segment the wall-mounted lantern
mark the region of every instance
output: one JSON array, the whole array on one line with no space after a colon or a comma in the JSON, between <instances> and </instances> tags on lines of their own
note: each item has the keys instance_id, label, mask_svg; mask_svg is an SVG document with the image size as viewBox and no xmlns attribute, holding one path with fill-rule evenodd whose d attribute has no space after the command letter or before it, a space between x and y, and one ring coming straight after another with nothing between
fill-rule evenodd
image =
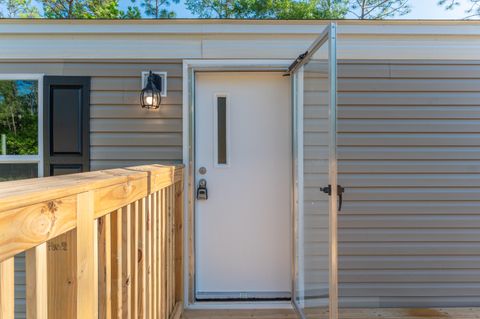
<instances>
[{"instance_id":1,"label":"wall-mounted lantern","mask_svg":"<svg viewBox=\"0 0 480 319\"><path fill-rule=\"evenodd\" d=\"M153 109L157 109L160 107L162 94L162 80L161 76L150 71L145 85L141 92L140 99L141 104L142 108Z\"/></svg>"}]
</instances>

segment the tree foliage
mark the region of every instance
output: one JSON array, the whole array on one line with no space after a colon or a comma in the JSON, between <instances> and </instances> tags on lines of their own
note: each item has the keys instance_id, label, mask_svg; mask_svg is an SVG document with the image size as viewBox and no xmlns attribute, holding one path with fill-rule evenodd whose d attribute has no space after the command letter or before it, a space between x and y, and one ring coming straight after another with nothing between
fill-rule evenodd
<instances>
[{"instance_id":1,"label":"tree foliage","mask_svg":"<svg viewBox=\"0 0 480 319\"><path fill-rule=\"evenodd\" d=\"M0 12L0 17L13 18L40 18L40 13L37 7L33 5L31 0L0 0L0 5L3 5L5 9L5 13Z\"/></svg>"},{"instance_id":2,"label":"tree foliage","mask_svg":"<svg viewBox=\"0 0 480 319\"><path fill-rule=\"evenodd\" d=\"M247 19L251 18L260 19L340 19L344 17L348 10L348 0L186 0L185 3L188 9L194 14L202 18L241 19Z\"/></svg>"},{"instance_id":3,"label":"tree foliage","mask_svg":"<svg viewBox=\"0 0 480 319\"><path fill-rule=\"evenodd\" d=\"M467 19L476 17L480 17L480 0L463 0L469 4L469 5L468 9L464 12L468 15L463 19ZM439 0L439 5L443 6L448 10L452 10L456 7L460 6L461 2L462 1L454 0Z\"/></svg>"},{"instance_id":4,"label":"tree foliage","mask_svg":"<svg viewBox=\"0 0 480 319\"><path fill-rule=\"evenodd\" d=\"M141 6L144 8L145 16L157 19L162 18L173 18L176 16L175 12L168 9L172 3L179 3L179 0L142 0Z\"/></svg>"},{"instance_id":5,"label":"tree foliage","mask_svg":"<svg viewBox=\"0 0 480 319\"><path fill-rule=\"evenodd\" d=\"M0 134L6 135L7 145L6 147L8 155L31 155L38 154L38 88L35 81L8 81L4 80L0 82Z\"/></svg>"},{"instance_id":6,"label":"tree foliage","mask_svg":"<svg viewBox=\"0 0 480 319\"><path fill-rule=\"evenodd\" d=\"M382 19L405 15L411 12L411 7L409 4L409 0L351 0L350 9L349 11L358 19Z\"/></svg>"}]
</instances>

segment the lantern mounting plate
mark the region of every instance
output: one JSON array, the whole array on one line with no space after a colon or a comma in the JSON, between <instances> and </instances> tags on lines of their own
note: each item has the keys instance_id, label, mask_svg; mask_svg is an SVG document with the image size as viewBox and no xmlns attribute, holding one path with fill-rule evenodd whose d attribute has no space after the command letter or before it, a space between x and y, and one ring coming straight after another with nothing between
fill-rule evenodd
<instances>
[{"instance_id":1,"label":"lantern mounting plate","mask_svg":"<svg viewBox=\"0 0 480 319\"><path fill-rule=\"evenodd\" d=\"M159 76L162 82L161 91L161 97L166 97L167 95L167 72L152 71L154 74ZM141 75L141 89L145 88L149 74L150 71L143 71Z\"/></svg>"}]
</instances>

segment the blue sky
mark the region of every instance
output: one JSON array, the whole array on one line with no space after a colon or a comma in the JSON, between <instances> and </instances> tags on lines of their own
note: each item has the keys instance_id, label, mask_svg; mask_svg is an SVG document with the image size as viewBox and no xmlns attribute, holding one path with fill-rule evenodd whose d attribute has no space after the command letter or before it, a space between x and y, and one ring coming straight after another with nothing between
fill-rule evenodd
<instances>
[{"instance_id":1,"label":"blue sky","mask_svg":"<svg viewBox=\"0 0 480 319\"><path fill-rule=\"evenodd\" d=\"M469 0L460 0L462 5L454 10L448 11L441 7L437 5L438 0L411 0L412 12L401 18L408 19L461 19L468 15L464 12L468 9ZM183 0L179 4L172 7L177 13L177 18L193 18L192 14L186 9L183 3Z\"/></svg>"}]
</instances>

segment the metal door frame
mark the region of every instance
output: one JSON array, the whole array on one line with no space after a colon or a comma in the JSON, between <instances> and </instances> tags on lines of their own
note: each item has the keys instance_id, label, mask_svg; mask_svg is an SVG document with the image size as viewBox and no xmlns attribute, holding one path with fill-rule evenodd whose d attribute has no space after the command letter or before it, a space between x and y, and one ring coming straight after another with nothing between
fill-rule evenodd
<instances>
[{"instance_id":1,"label":"metal door frame","mask_svg":"<svg viewBox=\"0 0 480 319\"><path fill-rule=\"evenodd\" d=\"M292 60L183 60L183 162L185 166L184 187L184 192L186 195L184 201L184 219L185 223L184 234L184 308L209 308L209 309L220 308L291 308L291 302L199 302L195 300L195 216L195 129L195 73L200 71L233 72L259 72L263 71L268 72L276 71L281 72L286 72Z\"/></svg>"},{"instance_id":2,"label":"metal door frame","mask_svg":"<svg viewBox=\"0 0 480 319\"><path fill-rule=\"evenodd\" d=\"M299 268L296 257L297 251L296 239L298 226L302 226L302 217L299 213L303 211L303 142L299 143L303 138L303 75L304 67L324 44L328 44L328 54L327 59L328 63L329 115L329 183L331 187L331 195L329 201L329 319L338 319L338 234L337 180L337 139L336 135L337 121L337 24L331 22L312 44L307 51L300 55L290 66L288 70L292 78L292 98L294 114L294 176L294 234L294 273L292 287L292 303L295 309L302 319L306 318L301 308L296 302L297 296L296 281Z\"/></svg>"}]
</instances>

